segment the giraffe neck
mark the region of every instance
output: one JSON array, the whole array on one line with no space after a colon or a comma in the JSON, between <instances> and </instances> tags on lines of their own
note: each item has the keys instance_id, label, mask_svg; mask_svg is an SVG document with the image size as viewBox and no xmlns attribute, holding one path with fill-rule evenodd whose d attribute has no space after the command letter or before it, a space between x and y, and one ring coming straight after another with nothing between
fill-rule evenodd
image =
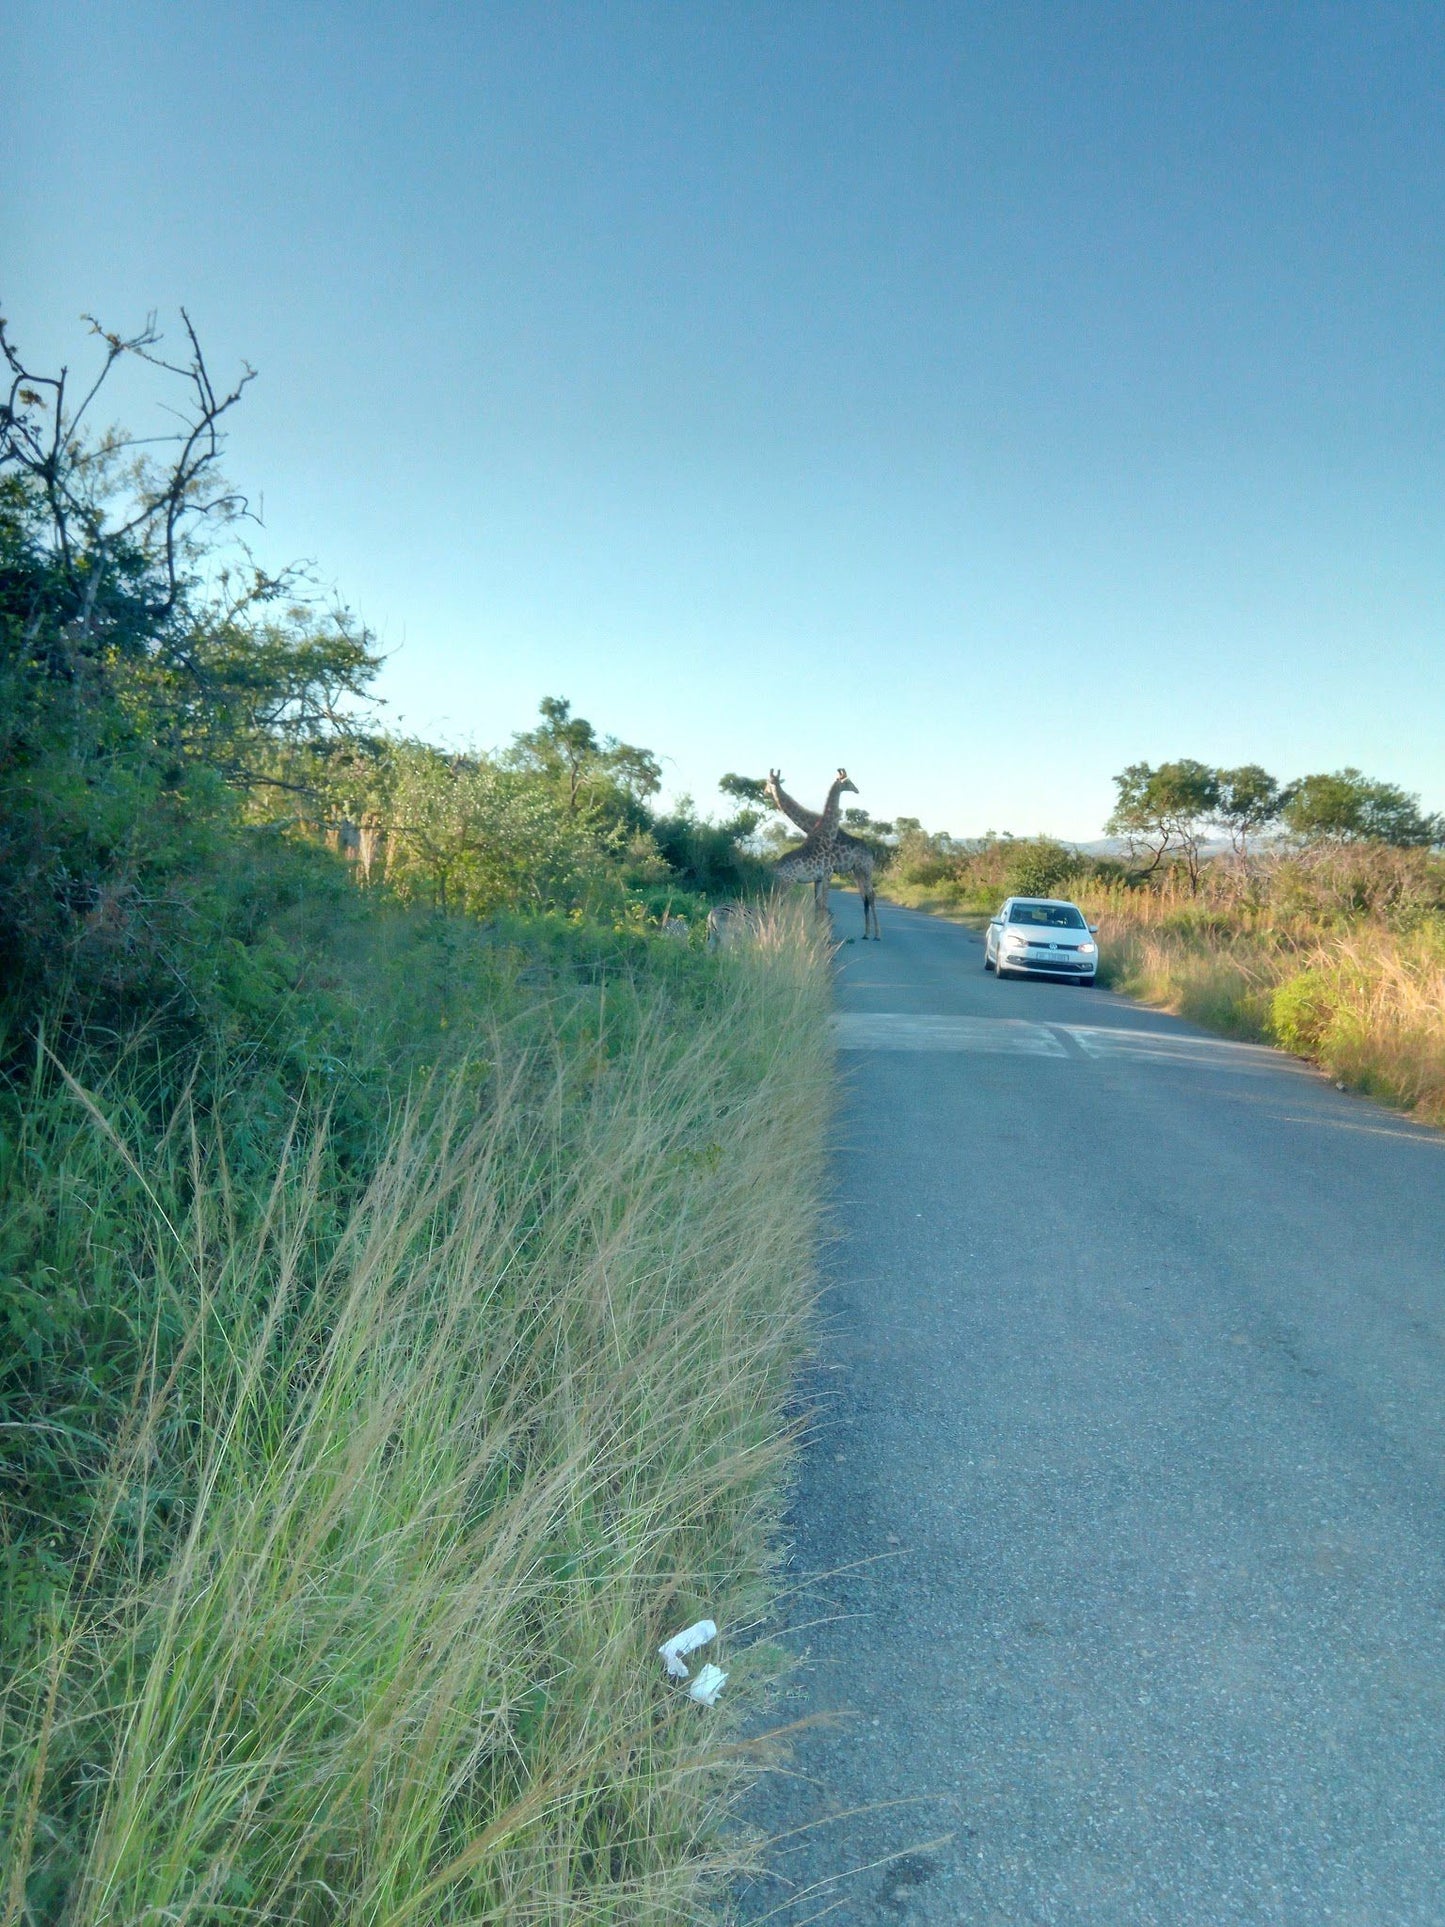
<instances>
[{"instance_id":1,"label":"giraffe neck","mask_svg":"<svg viewBox=\"0 0 1445 1927\"><path fill-rule=\"evenodd\" d=\"M766 790L775 806L796 825L807 833L813 831L820 821L819 814L801 805L783 789L780 782L770 776Z\"/></svg>"},{"instance_id":2,"label":"giraffe neck","mask_svg":"<svg viewBox=\"0 0 1445 1927\"><path fill-rule=\"evenodd\" d=\"M817 834L832 838L837 832L841 814L841 796L843 792L844 777L836 777L830 788L823 812L818 820Z\"/></svg>"}]
</instances>

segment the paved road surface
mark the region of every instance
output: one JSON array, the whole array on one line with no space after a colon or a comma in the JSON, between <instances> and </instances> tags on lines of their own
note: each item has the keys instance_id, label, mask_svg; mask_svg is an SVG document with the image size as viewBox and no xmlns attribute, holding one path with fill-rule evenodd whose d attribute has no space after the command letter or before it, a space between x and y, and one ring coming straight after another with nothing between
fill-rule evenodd
<instances>
[{"instance_id":1,"label":"paved road surface","mask_svg":"<svg viewBox=\"0 0 1445 1927\"><path fill-rule=\"evenodd\" d=\"M770 1780L754 1811L771 1832L804 1828L773 1852L779 1876L742 1896L748 1919L919 1922L1188 1927L1238 1922L1369 1927L1445 1923L1445 1144L1273 1053L1230 1043L1079 985L994 981L971 932L885 908L885 942L843 949L838 1025L847 1093L836 1165L838 1243L830 1255L827 1331L813 1385L820 1414L792 1511L797 1575L830 1574L792 1608L808 1663L783 1715L846 1709L846 1719L798 1748L795 1780Z\"/></svg>"}]
</instances>

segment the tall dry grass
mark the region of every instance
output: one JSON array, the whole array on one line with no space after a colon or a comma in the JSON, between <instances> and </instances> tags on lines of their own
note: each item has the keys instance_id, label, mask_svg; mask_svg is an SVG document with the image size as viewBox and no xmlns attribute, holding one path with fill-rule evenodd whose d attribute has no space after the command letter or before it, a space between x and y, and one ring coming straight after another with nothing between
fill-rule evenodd
<instances>
[{"instance_id":1,"label":"tall dry grass","mask_svg":"<svg viewBox=\"0 0 1445 1927\"><path fill-rule=\"evenodd\" d=\"M1372 924L1285 940L1266 930L1227 935L1187 928L1180 929L1106 913L1101 942L1109 980L1123 991L1229 1034L1275 1043L1318 1064L1333 1077L1433 1123L1445 1124L1445 937L1433 926L1400 933Z\"/></svg>"},{"instance_id":2,"label":"tall dry grass","mask_svg":"<svg viewBox=\"0 0 1445 1927\"><path fill-rule=\"evenodd\" d=\"M194 1305L184 1348L165 1378L142 1381L101 1500L90 1558L0 1707L5 1826L0 1921L11 1923L367 1923L673 1921L697 1916L738 1850L718 1829L749 1763L734 1722L776 1657L745 1632L765 1607L787 1388L805 1335L830 1070L825 959L799 926L771 926L758 946L716 959L700 1009L657 998L622 1054L610 1052L604 1022L590 1048L493 1045L407 1116L339 1240L323 1237L325 1159L294 1145L247 1237L232 1236L222 1159L198 1129L192 1134L190 1204L178 1219L139 1155L126 1153L157 1202L148 1245L158 1293ZM668 1689L654 1650L669 1632L705 1612L720 1621L728 1692L711 1711Z\"/></svg>"},{"instance_id":3,"label":"tall dry grass","mask_svg":"<svg viewBox=\"0 0 1445 1927\"><path fill-rule=\"evenodd\" d=\"M1434 1123L1445 1123L1445 869L1428 852L1371 847L1323 847L1239 863L1222 859L1207 867L1200 891L1192 893L1177 874L1148 889L1084 883L1081 899L1099 921L1106 979L1128 993L1234 1036L1272 1042L1320 1065L1334 1078Z\"/></svg>"},{"instance_id":4,"label":"tall dry grass","mask_svg":"<svg viewBox=\"0 0 1445 1927\"><path fill-rule=\"evenodd\" d=\"M1445 1124L1445 862L1430 852L1373 845L1323 846L1270 852L1245 862L1223 857L1207 864L1197 891L1178 870L1161 872L1142 886L1115 862L1078 861L1074 872L1048 887L1075 899L1099 925L1103 980L1132 996L1233 1036L1275 1043L1317 1063L1333 1077L1431 1122ZM996 841L890 880L890 894L916 908L978 920L1020 885L1008 869L1029 846Z\"/></svg>"}]
</instances>

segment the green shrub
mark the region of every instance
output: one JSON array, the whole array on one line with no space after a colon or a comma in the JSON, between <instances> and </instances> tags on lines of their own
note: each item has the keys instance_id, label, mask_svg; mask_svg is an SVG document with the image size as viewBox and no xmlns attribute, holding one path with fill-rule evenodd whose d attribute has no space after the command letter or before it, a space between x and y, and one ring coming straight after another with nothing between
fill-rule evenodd
<instances>
[{"instance_id":1,"label":"green shrub","mask_svg":"<svg viewBox=\"0 0 1445 1927\"><path fill-rule=\"evenodd\" d=\"M1316 1056L1323 1046L1336 1012L1337 1000L1334 987L1318 969L1306 969L1296 973L1274 987L1269 1002L1269 1025L1272 1036L1282 1047L1302 1056Z\"/></svg>"},{"instance_id":2,"label":"green shrub","mask_svg":"<svg viewBox=\"0 0 1445 1927\"><path fill-rule=\"evenodd\" d=\"M1018 842L1011 850L1005 874L1006 892L1011 895L1049 897L1063 894L1079 871L1079 861L1075 853L1050 839L1040 838Z\"/></svg>"}]
</instances>

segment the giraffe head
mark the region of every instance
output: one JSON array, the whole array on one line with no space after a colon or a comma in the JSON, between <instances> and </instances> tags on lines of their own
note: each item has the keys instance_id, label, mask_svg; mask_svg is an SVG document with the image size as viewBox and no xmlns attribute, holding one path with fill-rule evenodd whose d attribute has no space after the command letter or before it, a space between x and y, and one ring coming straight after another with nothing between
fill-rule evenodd
<instances>
[{"instance_id":1,"label":"giraffe head","mask_svg":"<svg viewBox=\"0 0 1445 1927\"><path fill-rule=\"evenodd\" d=\"M857 786L848 778L846 770L840 768L834 781L830 787L824 809L818 823L818 829L814 834L821 834L830 839L836 835L841 812L841 797L846 790L857 794Z\"/></svg>"}]
</instances>

